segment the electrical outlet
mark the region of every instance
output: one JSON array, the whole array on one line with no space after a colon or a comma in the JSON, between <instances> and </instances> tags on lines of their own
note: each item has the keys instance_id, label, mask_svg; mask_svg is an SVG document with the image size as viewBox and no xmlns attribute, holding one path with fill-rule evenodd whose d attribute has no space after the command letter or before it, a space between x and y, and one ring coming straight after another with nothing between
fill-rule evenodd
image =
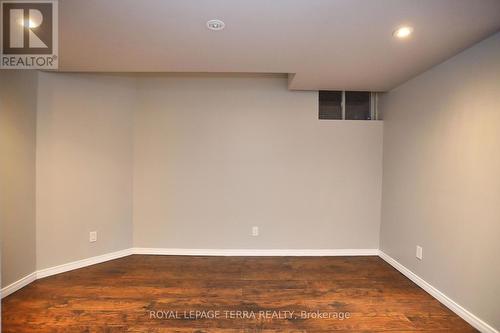
<instances>
[{"instance_id":1,"label":"electrical outlet","mask_svg":"<svg viewBox=\"0 0 500 333\"><path fill-rule=\"evenodd\" d=\"M89 233L89 242L96 242L97 240L97 231L93 231Z\"/></svg>"},{"instance_id":2,"label":"electrical outlet","mask_svg":"<svg viewBox=\"0 0 500 333\"><path fill-rule=\"evenodd\" d=\"M424 259L423 258L423 249L422 247L417 245L416 248L416 258L418 258L420 260Z\"/></svg>"},{"instance_id":3,"label":"electrical outlet","mask_svg":"<svg viewBox=\"0 0 500 333\"><path fill-rule=\"evenodd\" d=\"M259 234L259 227L257 226L253 226L252 229L252 236L258 236Z\"/></svg>"}]
</instances>

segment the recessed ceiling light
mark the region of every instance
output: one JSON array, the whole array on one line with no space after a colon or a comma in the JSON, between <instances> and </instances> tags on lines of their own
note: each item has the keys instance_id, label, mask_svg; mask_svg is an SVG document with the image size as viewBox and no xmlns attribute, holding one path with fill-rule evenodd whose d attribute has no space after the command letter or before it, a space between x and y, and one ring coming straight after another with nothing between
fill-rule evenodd
<instances>
[{"instance_id":1,"label":"recessed ceiling light","mask_svg":"<svg viewBox=\"0 0 500 333\"><path fill-rule=\"evenodd\" d=\"M393 36L400 39L404 39L409 37L412 33L413 32L413 28L409 26L401 26L393 32Z\"/></svg>"},{"instance_id":2,"label":"recessed ceiling light","mask_svg":"<svg viewBox=\"0 0 500 333\"><path fill-rule=\"evenodd\" d=\"M218 19L215 19L207 21L206 25L208 29L212 30L217 31L224 29L225 25L226 24L222 21Z\"/></svg>"}]
</instances>

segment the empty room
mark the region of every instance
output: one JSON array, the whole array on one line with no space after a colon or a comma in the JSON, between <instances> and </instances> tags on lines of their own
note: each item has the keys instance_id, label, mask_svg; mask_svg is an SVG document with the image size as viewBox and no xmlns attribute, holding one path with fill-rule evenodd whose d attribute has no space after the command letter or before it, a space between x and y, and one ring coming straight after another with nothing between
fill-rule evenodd
<instances>
[{"instance_id":1,"label":"empty room","mask_svg":"<svg viewBox=\"0 0 500 333\"><path fill-rule=\"evenodd\" d=\"M500 0L0 0L0 175L1 333L111 332L246 333L381 332L500 332Z\"/></svg>"}]
</instances>

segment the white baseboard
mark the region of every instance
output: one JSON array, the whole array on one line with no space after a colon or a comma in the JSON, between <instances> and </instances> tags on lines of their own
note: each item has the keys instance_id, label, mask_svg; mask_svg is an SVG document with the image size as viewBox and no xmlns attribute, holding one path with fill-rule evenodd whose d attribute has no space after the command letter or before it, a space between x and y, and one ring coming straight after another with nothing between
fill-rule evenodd
<instances>
[{"instance_id":1,"label":"white baseboard","mask_svg":"<svg viewBox=\"0 0 500 333\"><path fill-rule=\"evenodd\" d=\"M133 248L133 254L160 255L171 255L194 256L374 256L378 255L378 249L195 249L173 248Z\"/></svg>"},{"instance_id":2,"label":"white baseboard","mask_svg":"<svg viewBox=\"0 0 500 333\"><path fill-rule=\"evenodd\" d=\"M36 271L1 289L1 298L3 298L22 288L35 280L73 270L119 258L133 254L132 247L128 249L122 250L102 255L92 257L56 266Z\"/></svg>"},{"instance_id":3,"label":"white baseboard","mask_svg":"<svg viewBox=\"0 0 500 333\"><path fill-rule=\"evenodd\" d=\"M388 255L380 250L379 252L379 256L388 263L408 278L427 292L471 325L483 333L498 333L500 332L457 303L410 270Z\"/></svg>"},{"instance_id":4,"label":"white baseboard","mask_svg":"<svg viewBox=\"0 0 500 333\"><path fill-rule=\"evenodd\" d=\"M133 254L132 247L128 249L122 250L102 255L92 257L60 265L36 271L36 278L39 279L61 273L92 265L127 256Z\"/></svg>"},{"instance_id":5,"label":"white baseboard","mask_svg":"<svg viewBox=\"0 0 500 333\"><path fill-rule=\"evenodd\" d=\"M36 272L33 272L5 287L0 290L1 298L3 298L11 294L27 285L36 280Z\"/></svg>"}]
</instances>

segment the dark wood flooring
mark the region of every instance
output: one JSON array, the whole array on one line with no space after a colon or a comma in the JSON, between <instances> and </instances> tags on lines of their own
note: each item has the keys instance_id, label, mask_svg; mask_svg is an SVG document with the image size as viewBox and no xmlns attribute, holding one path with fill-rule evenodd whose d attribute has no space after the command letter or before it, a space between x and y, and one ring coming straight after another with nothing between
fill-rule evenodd
<instances>
[{"instance_id":1,"label":"dark wood flooring","mask_svg":"<svg viewBox=\"0 0 500 333\"><path fill-rule=\"evenodd\" d=\"M133 255L127 257L38 280L2 300L2 324L4 333L42 332L212 332L476 332L472 327L378 257L193 257ZM303 311L311 315L318 311L329 318L305 318ZM176 318L164 319L158 318L167 314ZM243 318L253 313L256 318ZM218 318L201 318L211 315ZM294 311L293 316L284 311ZM272 319L273 315L282 317Z\"/></svg>"}]
</instances>

